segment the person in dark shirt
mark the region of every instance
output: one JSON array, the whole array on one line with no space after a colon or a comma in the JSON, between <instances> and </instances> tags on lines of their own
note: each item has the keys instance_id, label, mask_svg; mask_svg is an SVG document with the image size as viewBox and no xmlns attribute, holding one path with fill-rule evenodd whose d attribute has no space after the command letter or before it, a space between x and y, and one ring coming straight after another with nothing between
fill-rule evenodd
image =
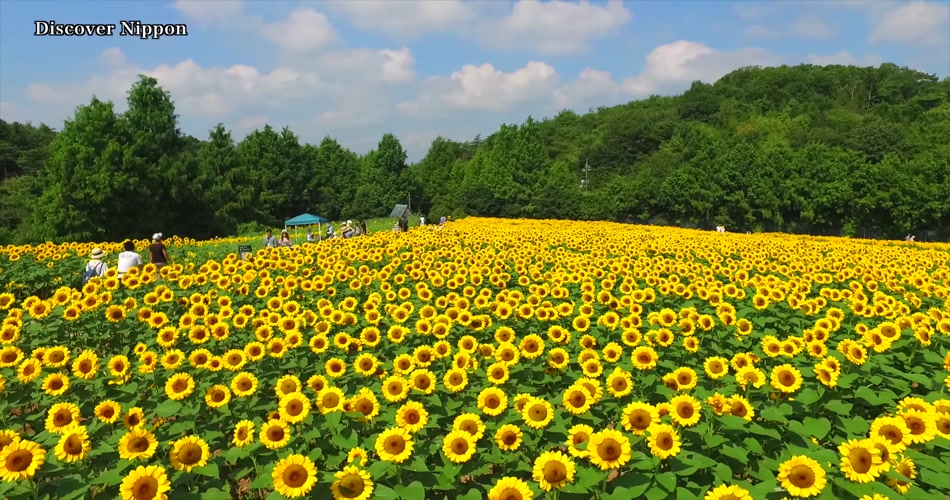
<instances>
[{"instance_id":1,"label":"person in dark shirt","mask_svg":"<svg viewBox=\"0 0 950 500\"><path fill-rule=\"evenodd\" d=\"M149 262L155 265L159 269L165 266L169 263L169 259L165 245L162 242L162 233L157 233L153 235L153 242L149 247Z\"/></svg>"}]
</instances>

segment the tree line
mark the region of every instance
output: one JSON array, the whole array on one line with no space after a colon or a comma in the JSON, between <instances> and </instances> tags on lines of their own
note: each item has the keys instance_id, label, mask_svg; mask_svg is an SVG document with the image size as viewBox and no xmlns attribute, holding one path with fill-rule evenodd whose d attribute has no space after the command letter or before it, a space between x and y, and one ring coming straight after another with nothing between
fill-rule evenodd
<instances>
[{"instance_id":1,"label":"tree line","mask_svg":"<svg viewBox=\"0 0 950 500\"><path fill-rule=\"evenodd\" d=\"M281 226L284 219L308 211L333 219L382 217L409 196L423 214L625 221L707 228L723 224L729 231L775 231L848 236L901 238L910 232L922 239L950 238L950 80L889 63L876 68L808 65L738 69L713 84L696 82L682 95L641 100L579 114L566 110L551 118L504 125L487 137L462 142L436 137L423 160L410 165L399 139L386 133L373 151L361 156L327 137L318 145L302 143L291 130L265 127L238 141L220 124L203 140L181 133L172 97L155 79L143 76L129 89L126 112L117 113L112 103L93 98L57 131L43 125L0 122L0 242L36 242L48 240L116 240L150 234L156 230L199 238L237 233L250 227Z\"/></svg>"}]
</instances>

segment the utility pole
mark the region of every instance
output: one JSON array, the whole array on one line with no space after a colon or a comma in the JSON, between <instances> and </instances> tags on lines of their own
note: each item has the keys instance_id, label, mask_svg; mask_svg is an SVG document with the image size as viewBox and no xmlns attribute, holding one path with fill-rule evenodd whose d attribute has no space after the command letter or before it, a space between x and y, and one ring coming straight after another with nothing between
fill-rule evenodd
<instances>
[{"instance_id":1,"label":"utility pole","mask_svg":"<svg viewBox=\"0 0 950 500\"><path fill-rule=\"evenodd\" d=\"M410 192L408 193L407 194L407 207L411 213L411 192Z\"/></svg>"},{"instance_id":2,"label":"utility pole","mask_svg":"<svg viewBox=\"0 0 950 500\"><path fill-rule=\"evenodd\" d=\"M585 159L585 165L582 171L584 174L584 179L582 182L582 188L587 189L589 185L589 173L591 169L588 159Z\"/></svg>"}]
</instances>

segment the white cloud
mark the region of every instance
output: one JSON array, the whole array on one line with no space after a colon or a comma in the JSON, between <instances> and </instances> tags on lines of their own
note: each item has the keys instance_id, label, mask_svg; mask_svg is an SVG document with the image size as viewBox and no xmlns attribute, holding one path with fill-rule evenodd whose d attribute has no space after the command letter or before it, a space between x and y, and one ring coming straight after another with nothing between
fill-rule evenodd
<instances>
[{"instance_id":1,"label":"white cloud","mask_svg":"<svg viewBox=\"0 0 950 500\"><path fill-rule=\"evenodd\" d=\"M632 13L619 0L609 0L605 6L591 4L586 0L582 0L578 3L553 0L543 3L539 0L522 0L515 3L511 13L499 21L487 20L477 32L483 42L493 47L507 49L529 48L541 53L550 54L569 54L581 52L587 49L592 40L614 33L632 20Z\"/></svg>"},{"instance_id":2,"label":"white cloud","mask_svg":"<svg viewBox=\"0 0 950 500\"><path fill-rule=\"evenodd\" d=\"M415 77L414 64L415 60L410 50L405 47L398 49L387 49L375 50L363 48L355 49L334 50L320 55L312 65L320 68L326 74L336 80L343 80L362 84L373 83L403 84L413 81Z\"/></svg>"},{"instance_id":3,"label":"white cloud","mask_svg":"<svg viewBox=\"0 0 950 500\"><path fill-rule=\"evenodd\" d=\"M260 26L261 35L276 43L285 49L293 51L305 51L325 48L336 42L339 38L337 33L325 15L310 8L299 8L291 13L287 20L273 23L265 23Z\"/></svg>"},{"instance_id":4,"label":"white cloud","mask_svg":"<svg viewBox=\"0 0 950 500\"><path fill-rule=\"evenodd\" d=\"M826 39L832 37L834 33L831 27L820 18L812 16L807 16L799 19L793 24L790 30L791 34L795 36L814 39Z\"/></svg>"},{"instance_id":5,"label":"white cloud","mask_svg":"<svg viewBox=\"0 0 950 500\"><path fill-rule=\"evenodd\" d=\"M392 0L340 0L321 3L332 11L342 14L348 18L354 26L362 30L380 33L404 40L410 40L429 33L448 31L475 18L477 14L472 4L458 0L444 0L416 2Z\"/></svg>"},{"instance_id":6,"label":"white cloud","mask_svg":"<svg viewBox=\"0 0 950 500\"><path fill-rule=\"evenodd\" d=\"M626 79L623 83L624 90L632 95L643 96L652 94L673 86L680 86L696 80L712 82L731 71L740 67L773 65L782 63L782 57L757 48L747 48L734 51L719 51L697 42L680 40L675 42L657 47L647 57L646 65L640 75Z\"/></svg>"},{"instance_id":7,"label":"white cloud","mask_svg":"<svg viewBox=\"0 0 950 500\"><path fill-rule=\"evenodd\" d=\"M543 62L532 61L522 68L506 73L487 63L477 66L469 64L447 77L432 77L426 82L425 87L416 100L400 103L397 109L407 113L423 113L456 109L502 111L514 105L521 104L548 95L558 83L558 75L553 67Z\"/></svg>"},{"instance_id":8,"label":"white cloud","mask_svg":"<svg viewBox=\"0 0 950 500\"><path fill-rule=\"evenodd\" d=\"M409 82L415 79L415 73L413 67L414 63L414 59L409 49L405 47L398 50L382 49L377 52L386 59L382 65L382 79L388 83L392 83L396 84Z\"/></svg>"},{"instance_id":9,"label":"white cloud","mask_svg":"<svg viewBox=\"0 0 950 500\"><path fill-rule=\"evenodd\" d=\"M938 47L945 48L950 46L950 3L942 2L927 2L918 0L886 11L872 11L871 18L873 26L867 41L874 43L898 42L920 47Z\"/></svg>"},{"instance_id":10,"label":"white cloud","mask_svg":"<svg viewBox=\"0 0 950 500\"><path fill-rule=\"evenodd\" d=\"M880 57L870 54L861 58L857 58L848 51L842 50L834 54L825 56L817 54L809 54L807 58L809 63L820 65L844 65L867 66L879 66L883 61Z\"/></svg>"},{"instance_id":11,"label":"white cloud","mask_svg":"<svg viewBox=\"0 0 950 500\"><path fill-rule=\"evenodd\" d=\"M117 47L111 47L113 48L106 49L100 56L99 60L108 65L117 66L125 64L127 61L125 54Z\"/></svg>"},{"instance_id":12,"label":"white cloud","mask_svg":"<svg viewBox=\"0 0 950 500\"><path fill-rule=\"evenodd\" d=\"M104 74L99 74L82 83L67 83L55 86L45 83L35 83L28 86L27 93L32 100L47 103L75 105L87 101L93 95L120 103L124 101L126 91L137 79L137 75L143 74L155 77L163 88L171 92L179 108L193 113L212 116L219 116L232 112L238 107L252 103L275 104L281 101L286 102L318 94L326 95L338 92L339 88L327 82L315 72L279 67L269 72L262 72L255 67L243 65L203 67L191 59L174 65L163 64L150 69L127 64ZM116 56L114 49L108 49L112 56Z\"/></svg>"},{"instance_id":13,"label":"white cloud","mask_svg":"<svg viewBox=\"0 0 950 500\"><path fill-rule=\"evenodd\" d=\"M577 79L564 85L554 92L554 106L558 109L569 108L573 109L579 107L586 109L586 107L612 104L616 102L621 92L621 87L615 82L610 73L589 68L585 68L579 75Z\"/></svg>"},{"instance_id":14,"label":"white cloud","mask_svg":"<svg viewBox=\"0 0 950 500\"><path fill-rule=\"evenodd\" d=\"M263 116L251 116L242 119L237 122L235 127L239 130L247 131L264 127L267 123L267 118Z\"/></svg>"},{"instance_id":15,"label":"white cloud","mask_svg":"<svg viewBox=\"0 0 950 500\"><path fill-rule=\"evenodd\" d=\"M343 109L337 109L326 111L320 114L315 121L316 125L327 129L336 130L360 128L382 123L385 116L385 110L378 107L370 107L370 108L358 110L353 108Z\"/></svg>"}]
</instances>

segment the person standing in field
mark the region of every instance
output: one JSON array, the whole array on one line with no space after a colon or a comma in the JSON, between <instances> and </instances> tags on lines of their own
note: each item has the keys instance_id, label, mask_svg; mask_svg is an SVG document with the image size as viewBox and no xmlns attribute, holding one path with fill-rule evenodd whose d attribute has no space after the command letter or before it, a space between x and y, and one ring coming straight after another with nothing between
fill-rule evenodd
<instances>
[{"instance_id":1,"label":"person standing in field","mask_svg":"<svg viewBox=\"0 0 950 500\"><path fill-rule=\"evenodd\" d=\"M135 246L133 242L129 240L124 242L124 251L118 255L118 262L117 266L118 276L121 279L129 270L143 265L143 261L141 255L135 251Z\"/></svg>"},{"instance_id":2,"label":"person standing in field","mask_svg":"<svg viewBox=\"0 0 950 500\"><path fill-rule=\"evenodd\" d=\"M150 262L159 270L167 265L170 260L168 256L167 249L162 240L163 235L160 233L155 233L153 236L153 243L149 246Z\"/></svg>"},{"instance_id":3,"label":"person standing in field","mask_svg":"<svg viewBox=\"0 0 950 500\"><path fill-rule=\"evenodd\" d=\"M288 232L286 231L282 231L280 240L278 241L277 246L282 247L292 248L293 244L290 237Z\"/></svg>"},{"instance_id":4,"label":"person standing in field","mask_svg":"<svg viewBox=\"0 0 950 500\"><path fill-rule=\"evenodd\" d=\"M93 277L104 277L109 267L102 260L105 256L105 252L99 248L94 248L90 255L90 259L85 268L82 281L83 285L90 279Z\"/></svg>"},{"instance_id":5,"label":"person standing in field","mask_svg":"<svg viewBox=\"0 0 950 500\"><path fill-rule=\"evenodd\" d=\"M266 233L263 244L264 244L264 247L268 247L273 248L277 246L277 239L273 236L273 231L269 229Z\"/></svg>"},{"instance_id":6,"label":"person standing in field","mask_svg":"<svg viewBox=\"0 0 950 500\"><path fill-rule=\"evenodd\" d=\"M308 228L306 238L307 243L314 243L315 241L315 237L313 233L312 228Z\"/></svg>"}]
</instances>

